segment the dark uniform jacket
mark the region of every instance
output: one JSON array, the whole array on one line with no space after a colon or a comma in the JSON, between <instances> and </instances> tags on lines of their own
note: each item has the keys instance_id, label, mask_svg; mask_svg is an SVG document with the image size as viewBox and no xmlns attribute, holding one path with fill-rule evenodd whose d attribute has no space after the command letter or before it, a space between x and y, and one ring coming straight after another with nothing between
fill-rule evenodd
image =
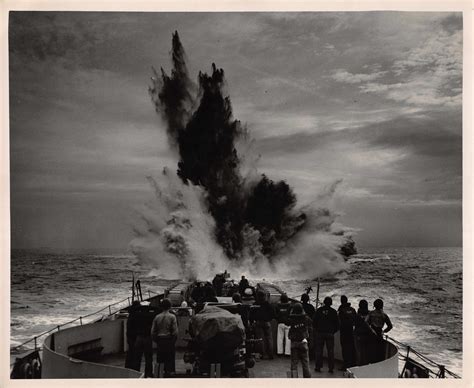
<instances>
[{"instance_id":1,"label":"dark uniform jacket","mask_svg":"<svg viewBox=\"0 0 474 388\"><path fill-rule=\"evenodd\" d=\"M255 302L251 307L249 315L249 319L251 322L256 321L270 322L275 316L273 307L271 305L267 300L262 302Z\"/></svg>"},{"instance_id":2,"label":"dark uniform jacket","mask_svg":"<svg viewBox=\"0 0 474 388\"><path fill-rule=\"evenodd\" d=\"M276 316L278 323L282 323L286 325L290 324L289 323L288 321L289 315L290 315L291 303L287 302L289 303L278 303L276 307Z\"/></svg>"},{"instance_id":3,"label":"dark uniform jacket","mask_svg":"<svg viewBox=\"0 0 474 388\"><path fill-rule=\"evenodd\" d=\"M312 304L308 303L302 303L303 310L305 311L306 315L312 319L312 316L313 318L315 312L315 308Z\"/></svg>"},{"instance_id":4,"label":"dark uniform jacket","mask_svg":"<svg viewBox=\"0 0 474 388\"><path fill-rule=\"evenodd\" d=\"M350 303L346 303L339 306L338 310L338 314L340 323L340 327L341 333L344 332L349 333L347 332L352 332L354 326L357 313L356 312L354 308L352 308Z\"/></svg>"},{"instance_id":5,"label":"dark uniform jacket","mask_svg":"<svg viewBox=\"0 0 474 388\"><path fill-rule=\"evenodd\" d=\"M145 306L140 306L139 308L131 309L129 317L127 321L127 337L134 338L139 335L144 336L150 336L151 329L153 320L155 315L152 310L149 309Z\"/></svg>"},{"instance_id":6,"label":"dark uniform jacket","mask_svg":"<svg viewBox=\"0 0 474 388\"><path fill-rule=\"evenodd\" d=\"M325 333L329 333L334 334L339 330L339 323L338 316L336 310L330 307L324 305L316 310L313 319L313 327L315 332Z\"/></svg>"},{"instance_id":7,"label":"dark uniform jacket","mask_svg":"<svg viewBox=\"0 0 474 388\"><path fill-rule=\"evenodd\" d=\"M300 342L306 339L310 338L312 330L312 321L305 313L296 315L292 314L289 317L288 321L290 328L288 333L288 337L291 341L296 342Z\"/></svg>"},{"instance_id":8,"label":"dark uniform jacket","mask_svg":"<svg viewBox=\"0 0 474 388\"><path fill-rule=\"evenodd\" d=\"M239 291L242 295L244 293L245 289L249 287L249 283L247 279L242 279L239 283Z\"/></svg>"}]
</instances>

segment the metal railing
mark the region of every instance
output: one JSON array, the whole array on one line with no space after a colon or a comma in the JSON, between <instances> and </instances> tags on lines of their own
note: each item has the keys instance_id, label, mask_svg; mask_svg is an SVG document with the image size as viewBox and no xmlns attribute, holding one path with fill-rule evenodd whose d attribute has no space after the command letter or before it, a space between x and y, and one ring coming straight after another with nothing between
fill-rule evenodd
<instances>
[{"instance_id":1,"label":"metal railing","mask_svg":"<svg viewBox=\"0 0 474 388\"><path fill-rule=\"evenodd\" d=\"M443 378L450 377L459 379L462 377L449 370L443 365L436 362L430 359L426 356L409 346L386 335L385 338L399 348L397 349L406 351L406 355L399 353L399 359L406 362L409 358L409 357L413 355L423 362L423 365L426 369L430 377L437 378ZM432 367L437 368L437 371L433 371Z\"/></svg>"},{"instance_id":2,"label":"metal railing","mask_svg":"<svg viewBox=\"0 0 474 388\"><path fill-rule=\"evenodd\" d=\"M131 296L126 298L112 304L110 304L105 307L101 309L86 315L77 317L73 320L63 323L52 328L35 336L24 342L20 344L10 348L10 352L16 352L27 344L34 343L34 348L26 349L24 350L38 350L42 348L38 344L38 340L42 337L50 333L55 331L59 331L66 326L70 325L77 322L82 326L84 323L84 319L89 318L105 311L108 311L107 317L113 315L121 310L126 307L131 306ZM161 293L149 290L147 290L148 296L151 299L153 293L155 295L160 295ZM126 302L129 304L116 309L112 310L112 306L113 307Z\"/></svg>"}]
</instances>

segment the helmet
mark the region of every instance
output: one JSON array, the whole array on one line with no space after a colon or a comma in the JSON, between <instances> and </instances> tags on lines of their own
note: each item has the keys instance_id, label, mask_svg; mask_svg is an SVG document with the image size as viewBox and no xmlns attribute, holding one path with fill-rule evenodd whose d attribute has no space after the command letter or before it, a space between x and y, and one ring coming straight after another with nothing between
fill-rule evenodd
<instances>
[{"instance_id":1,"label":"helmet","mask_svg":"<svg viewBox=\"0 0 474 388\"><path fill-rule=\"evenodd\" d=\"M244 290L244 294L247 296L252 296L253 294L253 292L251 288L247 288Z\"/></svg>"}]
</instances>

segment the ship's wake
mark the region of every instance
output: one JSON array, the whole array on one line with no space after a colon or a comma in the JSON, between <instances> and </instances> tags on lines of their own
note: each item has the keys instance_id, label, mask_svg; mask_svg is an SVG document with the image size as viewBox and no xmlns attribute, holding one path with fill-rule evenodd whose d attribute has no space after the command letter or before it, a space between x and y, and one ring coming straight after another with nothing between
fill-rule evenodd
<instances>
[{"instance_id":1,"label":"ship's wake","mask_svg":"<svg viewBox=\"0 0 474 388\"><path fill-rule=\"evenodd\" d=\"M235 276L246 275L250 278L283 279L307 279L340 271L347 266L341 254L341 248L351 242L352 230L337 223L337 214L327 206L340 181L315 196L315 201L299 207L293 189L284 181L275 182L263 174L258 174L256 164L260 158L252 152L252 142L247 129L237 120L233 119L230 98L224 94L225 79L223 70L212 64L212 74L199 73L197 87L189 78L185 62L185 54L177 33L173 37L172 57L173 67L170 77L161 69L161 76L154 72L150 94L157 111L165 122L170 146L179 158L177 172L165 167L161 176L148 178L154 193L153 200L143 206L131 246L133 252L140 260L156 269L161 277L168 278L206 279L226 269Z\"/></svg>"}]
</instances>

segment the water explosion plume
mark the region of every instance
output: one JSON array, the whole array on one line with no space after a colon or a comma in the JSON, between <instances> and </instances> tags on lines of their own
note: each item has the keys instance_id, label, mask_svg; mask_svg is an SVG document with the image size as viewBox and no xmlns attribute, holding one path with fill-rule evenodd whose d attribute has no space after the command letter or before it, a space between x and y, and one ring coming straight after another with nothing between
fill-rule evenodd
<instances>
[{"instance_id":1,"label":"water explosion plume","mask_svg":"<svg viewBox=\"0 0 474 388\"><path fill-rule=\"evenodd\" d=\"M158 206L141 214L148 227L146 231L137 230L137 237L132 243L132 249L140 258L149 259L153 257L165 276L165 267L173 266L172 272L190 278L204 275L193 263L200 262L208 271L207 276L212 276L217 267L227 266L246 273L259 273L268 278L268 273L276 270L280 276L309 277L341 269L345 266L339 252L349 236L339 227L337 231L332 229L336 216L327 209L319 209L315 203L306 208L296 208L297 200L292 188L284 181L275 182L263 174L256 179L249 180L242 176L243 155L238 152L235 144L249 141L247 129L233 117L231 101L224 91L225 83L224 71L213 64L211 74L199 73L197 86L190 80L185 61L185 53L177 32L173 33L171 54L173 67L170 76L162 68L160 76L155 70L149 92L156 109L166 123L169 142L176 151L179 159L177 173L183 185L175 193L181 202L179 206ZM157 194L157 203L162 202L162 190L157 190L157 181L151 180ZM167 264L159 257L166 257L174 264ZM207 249L199 250L194 247L207 244ZM200 233L192 235L191 230L200 229ZM187 216L179 212L186 208ZM189 206L185 199L195 203ZM169 178L169 170L165 175Z\"/></svg>"}]
</instances>

